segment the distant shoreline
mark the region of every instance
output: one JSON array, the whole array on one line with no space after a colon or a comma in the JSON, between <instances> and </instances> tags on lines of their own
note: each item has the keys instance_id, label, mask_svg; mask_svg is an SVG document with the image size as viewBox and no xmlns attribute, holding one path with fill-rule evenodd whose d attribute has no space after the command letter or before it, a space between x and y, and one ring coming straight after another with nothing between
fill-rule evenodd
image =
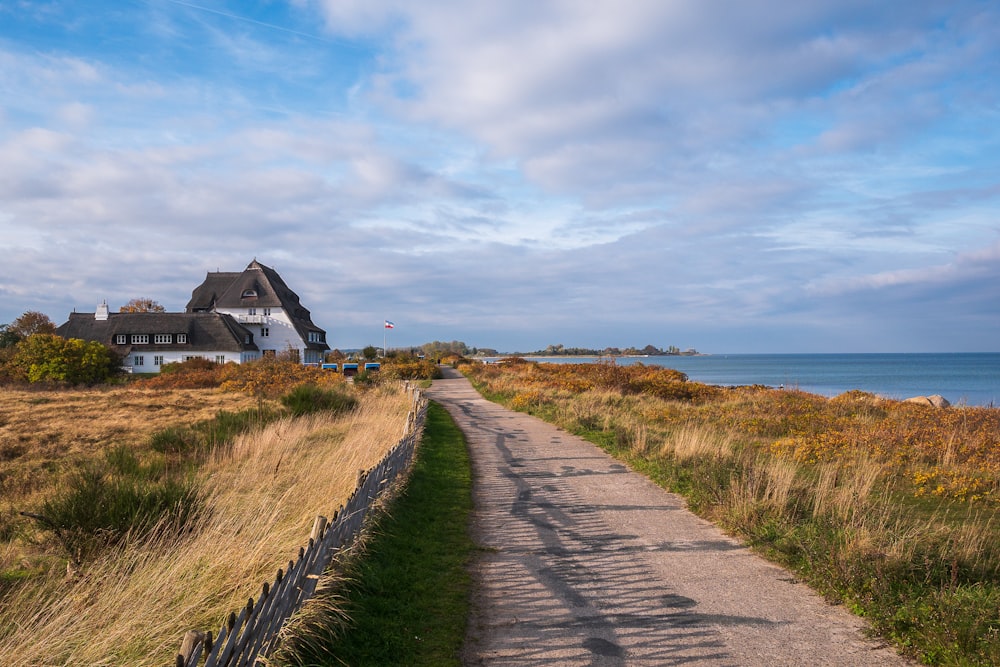
<instances>
[{"instance_id":1,"label":"distant shoreline","mask_svg":"<svg viewBox=\"0 0 1000 667\"><path fill-rule=\"evenodd\" d=\"M629 359L652 358L658 359L665 358L676 358L706 356L712 356L711 353L699 353L690 354L636 355L627 355L623 354L613 355L593 354L567 355L549 355L529 353L504 353L493 355L473 356L474 359L497 359L514 357L538 359L601 359L605 358L612 359L622 358Z\"/></svg>"}]
</instances>

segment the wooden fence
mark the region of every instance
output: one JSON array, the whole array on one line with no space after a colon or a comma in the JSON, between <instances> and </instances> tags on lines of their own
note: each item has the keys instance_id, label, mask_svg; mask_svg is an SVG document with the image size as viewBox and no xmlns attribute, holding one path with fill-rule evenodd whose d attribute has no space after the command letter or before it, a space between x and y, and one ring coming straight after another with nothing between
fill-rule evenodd
<instances>
[{"instance_id":1,"label":"wooden fence","mask_svg":"<svg viewBox=\"0 0 1000 667\"><path fill-rule=\"evenodd\" d=\"M276 645L278 633L285 621L303 605L314 593L320 577L330 564L335 554L356 539L372 507L401 473L408 469L426 416L426 402L415 389L413 395L413 408L407 416L402 439L377 465L359 474L358 486L343 506L335 512L331 522L322 516L317 517L307 547L300 547L297 561L289 561L286 570L279 569L273 583L264 583L257 601L251 598L239 613L231 613L215 636L210 632L191 630L185 636L175 662L177 667L196 667L203 658L207 667L253 667L259 658L265 658Z\"/></svg>"}]
</instances>

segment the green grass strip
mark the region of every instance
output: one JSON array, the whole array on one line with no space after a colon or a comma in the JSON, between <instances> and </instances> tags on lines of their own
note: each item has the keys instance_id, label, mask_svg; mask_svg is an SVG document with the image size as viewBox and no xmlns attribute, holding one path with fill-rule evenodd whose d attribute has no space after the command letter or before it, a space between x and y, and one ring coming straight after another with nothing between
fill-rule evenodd
<instances>
[{"instance_id":1,"label":"green grass strip","mask_svg":"<svg viewBox=\"0 0 1000 667\"><path fill-rule=\"evenodd\" d=\"M350 620L349 629L333 637L312 638L307 665L457 665L466 627L470 582L467 566L474 548L467 528L472 507L470 463L464 437L445 409L436 403L429 404L425 430L408 484L379 522L363 556L352 563L347 574L344 609Z\"/></svg>"}]
</instances>

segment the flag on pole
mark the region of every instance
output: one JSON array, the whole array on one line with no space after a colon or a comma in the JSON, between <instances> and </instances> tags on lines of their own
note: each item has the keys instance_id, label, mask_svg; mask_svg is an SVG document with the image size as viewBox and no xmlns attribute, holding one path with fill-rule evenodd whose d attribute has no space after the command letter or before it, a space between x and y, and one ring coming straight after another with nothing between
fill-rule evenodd
<instances>
[{"instance_id":1,"label":"flag on pole","mask_svg":"<svg viewBox=\"0 0 1000 667\"><path fill-rule=\"evenodd\" d=\"M387 329L393 329L395 325L394 324L394 323L388 320L384 320L384 328Z\"/></svg>"}]
</instances>

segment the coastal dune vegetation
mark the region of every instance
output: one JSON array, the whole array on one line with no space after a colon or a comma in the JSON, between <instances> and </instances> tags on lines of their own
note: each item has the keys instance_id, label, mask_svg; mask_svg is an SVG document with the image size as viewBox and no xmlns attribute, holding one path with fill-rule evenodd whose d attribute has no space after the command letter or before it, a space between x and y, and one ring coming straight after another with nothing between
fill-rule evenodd
<instances>
[{"instance_id":1,"label":"coastal dune vegetation","mask_svg":"<svg viewBox=\"0 0 1000 667\"><path fill-rule=\"evenodd\" d=\"M228 613L239 610L304 545L316 515L330 516L355 488L358 471L371 467L398 441L411 401L400 383L388 381L347 385L341 376L276 360L236 368L196 362L149 379L114 387L26 389L7 386L0 394L0 664L171 665L187 629L216 630Z\"/></svg>"},{"instance_id":2,"label":"coastal dune vegetation","mask_svg":"<svg viewBox=\"0 0 1000 667\"><path fill-rule=\"evenodd\" d=\"M1000 665L1000 451L1000 409L972 407L938 408L852 391L833 398L760 386L720 387L691 382L679 371L641 365L536 363L513 357L497 364L470 363L459 366L487 398L540 417L587 438L668 488L685 496L691 509L739 536L759 552L793 570L832 601L841 602L870 621L874 631L894 642L900 650L930 665Z\"/></svg>"}]
</instances>

